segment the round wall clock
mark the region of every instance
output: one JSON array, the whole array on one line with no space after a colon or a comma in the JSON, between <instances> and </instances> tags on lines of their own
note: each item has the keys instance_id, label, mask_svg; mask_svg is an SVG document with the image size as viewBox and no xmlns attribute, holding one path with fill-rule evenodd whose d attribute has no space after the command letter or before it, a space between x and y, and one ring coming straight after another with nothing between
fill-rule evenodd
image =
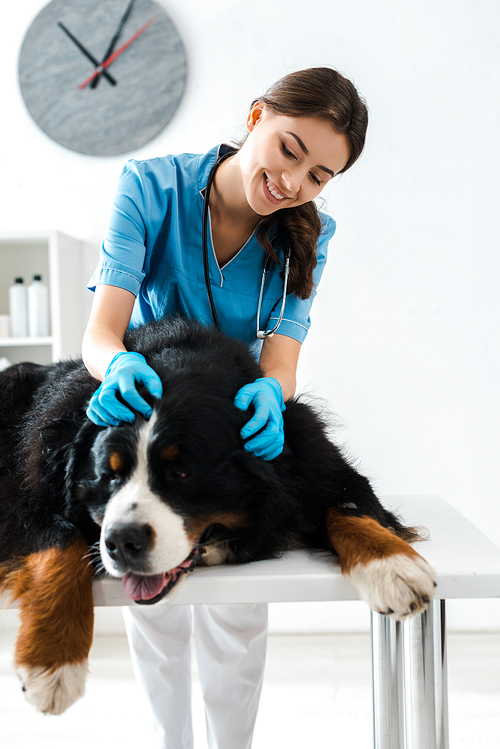
<instances>
[{"instance_id":1,"label":"round wall clock","mask_svg":"<svg viewBox=\"0 0 500 749\"><path fill-rule=\"evenodd\" d=\"M24 101L33 119L46 134L61 145L80 153L101 156L110 156L130 151L144 144L158 134L171 119L179 104L185 87L187 64L184 46L171 20L162 8L151 0L52 0L42 10L29 27L21 48L19 63L19 81Z\"/></svg>"}]
</instances>

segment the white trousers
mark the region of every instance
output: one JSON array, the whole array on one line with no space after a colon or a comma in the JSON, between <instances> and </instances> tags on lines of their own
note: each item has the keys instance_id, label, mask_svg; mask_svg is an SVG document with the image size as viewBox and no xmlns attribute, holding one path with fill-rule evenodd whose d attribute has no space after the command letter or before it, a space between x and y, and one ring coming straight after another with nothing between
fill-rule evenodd
<instances>
[{"instance_id":1,"label":"white trousers","mask_svg":"<svg viewBox=\"0 0 500 749\"><path fill-rule=\"evenodd\" d=\"M232 604L228 605L215 605L140 607L126 607L123 611L135 675L145 692L153 714L155 749L193 749L193 733L191 715L191 655L190 646L193 620L200 682L205 705L208 745L209 749L250 749L263 679L267 636L267 604Z\"/></svg>"}]
</instances>

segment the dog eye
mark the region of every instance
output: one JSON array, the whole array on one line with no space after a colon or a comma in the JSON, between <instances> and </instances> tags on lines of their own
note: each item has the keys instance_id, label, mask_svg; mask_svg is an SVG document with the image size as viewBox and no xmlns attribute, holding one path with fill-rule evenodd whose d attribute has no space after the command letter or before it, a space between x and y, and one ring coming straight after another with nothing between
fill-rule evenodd
<instances>
[{"instance_id":1,"label":"dog eye","mask_svg":"<svg viewBox=\"0 0 500 749\"><path fill-rule=\"evenodd\" d=\"M181 470L179 469L172 469L167 473L168 478L177 479L185 479L189 477L189 475Z\"/></svg>"}]
</instances>

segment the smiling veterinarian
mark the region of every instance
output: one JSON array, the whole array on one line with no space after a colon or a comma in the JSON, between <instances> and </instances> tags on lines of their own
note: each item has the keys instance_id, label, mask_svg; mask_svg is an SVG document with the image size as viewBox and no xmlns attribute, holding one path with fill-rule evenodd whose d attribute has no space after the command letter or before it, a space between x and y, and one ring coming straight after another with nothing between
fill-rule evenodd
<instances>
[{"instance_id":1,"label":"smiling veterinarian","mask_svg":"<svg viewBox=\"0 0 500 749\"><path fill-rule=\"evenodd\" d=\"M254 408L255 413L242 430L246 449L267 461L278 456L283 449L282 404L294 395L298 355L309 326L310 307L326 260L327 246L335 230L335 221L318 212L313 201L332 177L347 170L357 159L363 148L367 124L367 109L351 83L331 68L313 68L286 76L252 104L246 123L247 137L235 150L223 145L202 155L183 154L127 163L121 177L100 261L88 287L96 292L83 344L83 358L90 373L103 382L89 404L88 417L102 426L133 420L135 415L117 396L148 418L152 409L138 394L135 383L143 383L155 397L163 390L158 376L139 354L126 352L123 342L126 327L179 312L212 325L217 320L223 331L247 342L258 358L265 376L239 390L234 401L241 409ZM194 606L194 616L200 680L205 701L209 749L247 749L251 744L264 667L267 613L266 605ZM192 745L190 671L191 608L174 606L158 608L131 608L124 611L135 670L146 691L154 714L156 746L165 749L189 749ZM269 255L271 260L262 293L263 264ZM290 247L290 274L286 279L284 256ZM206 204L205 265L203 259L203 220ZM264 336L280 323L275 335Z\"/></svg>"}]
</instances>

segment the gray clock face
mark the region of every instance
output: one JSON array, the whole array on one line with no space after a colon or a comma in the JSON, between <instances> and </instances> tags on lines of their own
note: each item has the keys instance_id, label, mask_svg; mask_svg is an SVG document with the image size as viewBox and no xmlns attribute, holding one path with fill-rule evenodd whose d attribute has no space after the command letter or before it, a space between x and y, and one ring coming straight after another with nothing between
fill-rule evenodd
<instances>
[{"instance_id":1,"label":"gray clock face","mask_svg":"<svg viewBox=\"0 0 500 749\"><path fill-rule=\"evenodd\" d=\"M20 52L19 75L21 90L27 107L34 120L49 137L71 150L90 155L110 156L131 151L147 142L159 133L170 120L179 104L185 87L187 63L183 44L172 22L160 6L151 0L52 0L37 16L28 30ZM116 32L120 32L108 57L116 55L104 71L88 82L89 77L95 74L97 64L102 64Z\"/></svg>"}]
</instances>

